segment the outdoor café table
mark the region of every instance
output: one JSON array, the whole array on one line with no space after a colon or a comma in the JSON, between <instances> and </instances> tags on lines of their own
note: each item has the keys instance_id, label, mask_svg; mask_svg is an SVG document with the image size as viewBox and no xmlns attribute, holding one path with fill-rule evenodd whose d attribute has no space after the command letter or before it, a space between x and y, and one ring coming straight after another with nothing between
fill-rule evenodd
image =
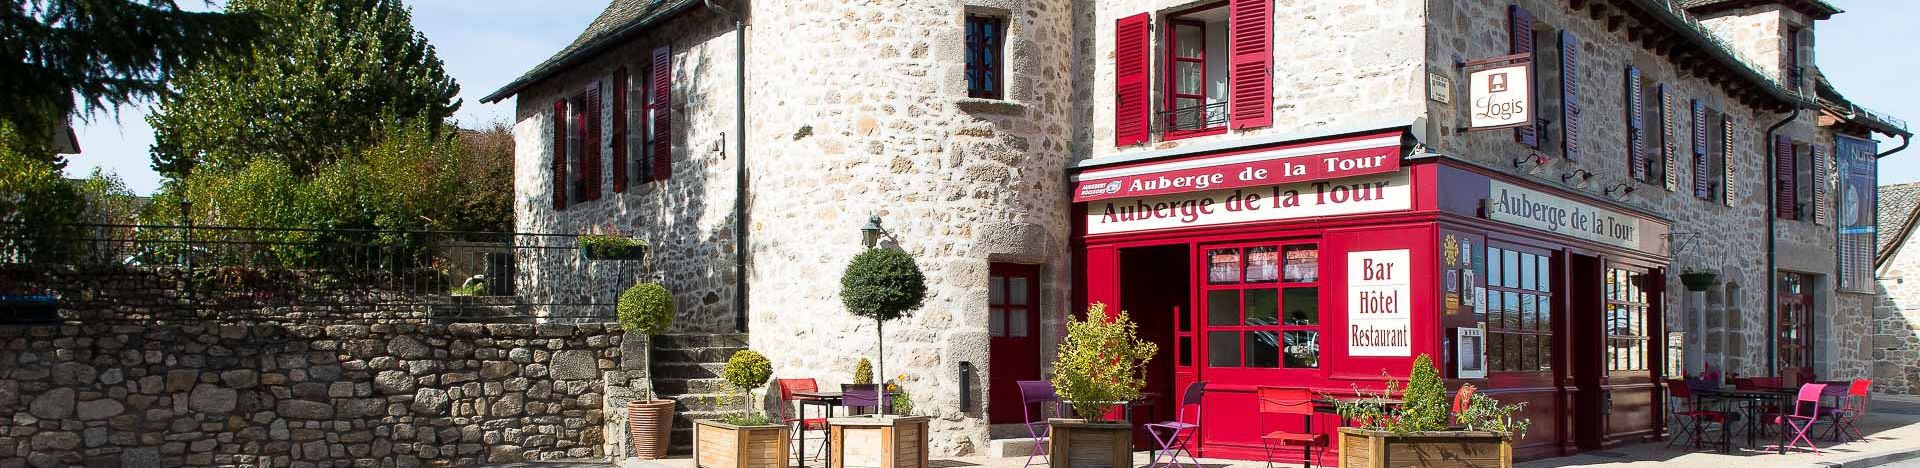
<instances>
[{"instance_id":1,"label":"outdoor caf\u00e9 table","mask_svg":"<svg viewBox=\"0 0 1920 468\"><path fill-rule=\"evenodd\" d=\"M1792 408L1792 401L1796 396L1796 391L1791 389L1726 389L1698 389L1693 391L1694 395L1699 398L1747 402L1745 418L1746 417L1747 443L1750 447L1756 443L1756 433L1763 428L1759 411L1767 402L1777 403L1775 408L1782 409Z\"/></svg>"},{"instance_id":2,"label":"outdoor caf\u00e9 table","mask_svg":"<svg viewBox=\"0 0 1920 468\"><path fill-rule=\"evenodd\" d=\"M813 406L820 407L824 413L823 417L833 417L833 408L841 406L843 398L842 392L816 391L818 392L796 392L792 395L798 402L798 407L799 418L801 422L798 426L799 434L799 466L806 466L805 445L807 426L805 422L807 418L806 407ZM823 438L831 436L823 434Z\"/></svg>"}]
</instances>

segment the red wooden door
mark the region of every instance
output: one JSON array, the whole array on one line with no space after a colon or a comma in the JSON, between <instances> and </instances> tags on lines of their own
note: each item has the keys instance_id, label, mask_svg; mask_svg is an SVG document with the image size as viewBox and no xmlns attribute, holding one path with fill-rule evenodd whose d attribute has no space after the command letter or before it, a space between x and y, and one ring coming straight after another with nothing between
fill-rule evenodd
<instances>
[{"instance_id":1,"label":"red wooden door","mask_svg":"<svg viewBox=\"0 0 1920 468\"><path fill-rule=\"evenodd\" d=\"M1779 276L1779 296L1776 313L1777 329L1777 351L1779 371L1785 385L1794 386L1815 380L1812 356L1814 338L1812 317L1813 303L1810 278L1806 275L1782 272Z\"/></svg>"},{"instance_id":2,"label":"red wooden door","mask_svg":"<svg viewBox=\"0 0 1920 468\"><path fill-rule=\"evenodd\" d=\"M990 364L989 389L989 421L994 424L1024 423L1023 403L1017 381L1040 379L1040 348L1037 304L1039 294L1038 267L1034 265L995 263L990 266L989 303Z\"/></svg>"}]
</instances>

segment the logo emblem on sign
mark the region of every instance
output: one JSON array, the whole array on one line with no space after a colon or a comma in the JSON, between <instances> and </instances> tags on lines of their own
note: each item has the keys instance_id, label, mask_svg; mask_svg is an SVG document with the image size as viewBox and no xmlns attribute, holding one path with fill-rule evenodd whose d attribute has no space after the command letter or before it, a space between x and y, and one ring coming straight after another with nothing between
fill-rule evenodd
<instances>
[{"instance_id":1,"label":"logo emblem on sign","mask_svg":"<svg viewBox=\"0 0 1920 468\"><path fill-rule=\"evenodd\" d=\"M1489 91L1496 93L1508 91L1508 84L1507 73L1494 73L1489 75L1489 84L1488 82Z\"/></svg>"}]
</instances>

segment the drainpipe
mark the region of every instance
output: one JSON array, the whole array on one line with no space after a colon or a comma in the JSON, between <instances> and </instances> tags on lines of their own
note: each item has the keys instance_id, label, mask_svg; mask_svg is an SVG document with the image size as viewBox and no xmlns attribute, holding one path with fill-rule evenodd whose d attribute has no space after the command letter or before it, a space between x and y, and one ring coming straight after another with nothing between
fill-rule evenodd
<instances>
[{"instance_id":1,"label":"drainpipe","mask_svg":"<svg viewBox=\"0 0 1920 468\"><path fill-rule=\"evenodd\" d=\"M1878 154L1875 156L1876 160L1880 159L1903 150L1910 144L1910 136L1905 134L1900 134L1902 141L1902 143L1896 147Z\"/></svg>"},{"instance_id":2,"label":"drainpipe","mask_svg":"<svg viewBox=\"0 0 1920 468\"><path fill-rule=\"evenodd\" d=\"M735 163L736 187L734 201L734 292L733 303L736 323L735 330L743 333L748 331L747 299L747 223L746 200L748 191L746 167L746 139L745 72L746 68L745 51L744 22L740 16L714 4L713 0L703 0L705 7L733 21L736 41L735 60L736 101L734 134L736 145Z\"/></svg>"},{"instance_id":3,"label":"drainpipe","mask_svg":"<svg viewBox=\"0 0 1920 468\"><path fill-rule=\"evenodd\" d=\"M1762 316L1767 316L1767 363L1768 375L1778 374L1777 361L1777 321L1772 317L1777 313L1778 301L1777 256L1777 203L1769 199L1767 206L1766 268L1767 288L1767 309ZM1763 141L1764 154L1773 155L1774 135L1778 129L1795 120L1801 111L1800 105L1796 104L1788 116L1768 128ZM1776 174L1767 174L1767 195L1776 197ZM1771 167L1780 163L1774 158L1770 156L1771 168L1777 172L1777 167ZM1799 97L1799 88L1795 86L1795 95Z\"/></svg>"}]
</instances>

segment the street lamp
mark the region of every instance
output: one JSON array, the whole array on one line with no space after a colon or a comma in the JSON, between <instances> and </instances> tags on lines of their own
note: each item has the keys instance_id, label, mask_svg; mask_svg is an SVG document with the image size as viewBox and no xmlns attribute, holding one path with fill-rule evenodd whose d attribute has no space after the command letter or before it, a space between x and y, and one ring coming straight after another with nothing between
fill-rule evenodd
<instances>
[{"instance_id":1,"label":"street lamp","mask_svg":"<svg viewBox=\"0 0 1920 468\"><path fill-rule=\"evenodd\" d=\"M870 215L868 223L860 228L863 236L863 244L868 248L872 248L878 245L879 241L885 232L882 226L882 220L880 216L876 215Z\"/></svg>"}]
</instances>

